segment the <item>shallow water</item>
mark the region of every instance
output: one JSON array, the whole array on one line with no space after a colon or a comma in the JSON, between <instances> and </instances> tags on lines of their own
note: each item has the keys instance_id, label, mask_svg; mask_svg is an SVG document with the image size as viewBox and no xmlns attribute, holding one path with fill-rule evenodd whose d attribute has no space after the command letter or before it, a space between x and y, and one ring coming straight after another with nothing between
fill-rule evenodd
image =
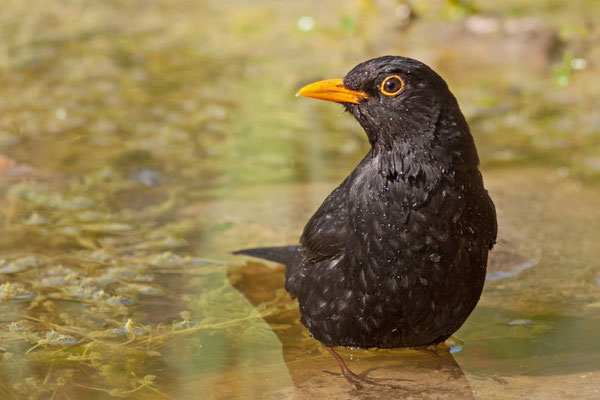
<instances>
[{"instance_id":1,"label":"shallow water","mask_svg":"<svg viewBox=\"0 0 600 400\"><path fill-rule=\"evenodd\" d=\"M430 6L418 1L406 3L417 19L406 18L406 10L393 1L329 2L119 2L90 4L73 0L53 7L9 0L0 16L0 223L0 397L8 399L90 399L375 398L600 398L600 317L600 233L599 184L600 124L594 108L598 100L598 52L593 26L584 24L597 3L490 2L477 9L456 1ZM284 292L282 268L230 255L233 250L253 246L295 243L307 219L328 193L346 176L368 148L358 124L337 105L292 97L302 83L340 76L360 60L387 53L408 55L426 61L447 78L470 122L480 150L485 180L499 211L500 239L490 262L488 281L478 307L448 345L436 354L411 350L340 350L352 370L393 387L368 387L356 392L338 374L335 362L298 322L297 304Z\"/></svg>"}]
</instances>

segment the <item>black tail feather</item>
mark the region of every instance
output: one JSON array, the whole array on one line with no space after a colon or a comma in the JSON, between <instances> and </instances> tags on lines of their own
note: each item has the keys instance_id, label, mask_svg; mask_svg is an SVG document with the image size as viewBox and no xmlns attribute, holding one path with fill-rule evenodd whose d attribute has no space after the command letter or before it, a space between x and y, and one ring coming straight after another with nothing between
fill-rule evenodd
<instances>
[{"instance_id":1,"label":"black tail feather","mask_svg":"<svg viewBox=\"0 0 600 400\"><path fill-rule=\"evenodd\" d=\"M288 266L299 264L301 258L300 245L292 245L290 246L271 247L259 248L245 249L233 252L233 254L240 255L245 255L263 259L287 265Z\"/></svg>"}]
</instances>

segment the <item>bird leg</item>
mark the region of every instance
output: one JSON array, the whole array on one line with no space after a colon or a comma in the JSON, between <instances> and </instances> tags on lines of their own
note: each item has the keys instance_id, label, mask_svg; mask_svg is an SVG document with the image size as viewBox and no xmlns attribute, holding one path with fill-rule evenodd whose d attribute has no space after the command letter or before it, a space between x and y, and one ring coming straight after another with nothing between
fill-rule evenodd
<instances>
[{"instance_id":1,"label":"bird leg","mask_svg":"<svg viewBox=\"0 0 600 400\"><path fill-rule=\"evenodd\" d=\"M333 348L325 345L323 346L334 358L338 364L341 373L348 382L357 390L362 388L361 383L389 388L392 388L392 386L381 384L360 376L351 371L347 366L345 362L340 355L337 354Z\"/></svg>"}]
</instances>

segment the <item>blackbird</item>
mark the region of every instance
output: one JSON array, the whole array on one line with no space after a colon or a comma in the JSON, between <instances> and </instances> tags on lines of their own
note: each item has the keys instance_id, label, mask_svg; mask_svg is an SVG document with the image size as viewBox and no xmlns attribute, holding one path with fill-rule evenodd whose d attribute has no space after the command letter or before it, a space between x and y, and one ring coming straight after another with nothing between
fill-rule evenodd
<instances>
[{"instance_id":1,"label":"blackbird","mask_svg":"<svg viewBox=\"0 0 600 400\"><path fill-rule=\"evenodd\" d=\"M345 377L352 382L358 379L330 347L337 346L388 348L428 346L443 342L461 326L478 302L484 285L488 253L495 243L497 232L495 207L483 184L477 151L468 125L445 81L428 66L414 59L396 56L385 56L366 61L353 68L344 78L319 81L303 87L296 95L338 102L355 117L366 133L372 148L344 181L329 195L304 228L299 245L240 250L238 253L286 264L286 288L292 296L298 298L301 320L313 337L323 343L337 360Z\"/></svg>"}]
</instances>

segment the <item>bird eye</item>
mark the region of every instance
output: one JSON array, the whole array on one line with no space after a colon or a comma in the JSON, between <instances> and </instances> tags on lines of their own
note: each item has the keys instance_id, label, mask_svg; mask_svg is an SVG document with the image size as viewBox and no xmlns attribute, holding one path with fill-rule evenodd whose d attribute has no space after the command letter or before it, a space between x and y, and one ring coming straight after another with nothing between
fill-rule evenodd
<instances>
[{"instance_id":1,"label":"bird eye","mask_svg":"<svg viewBox=\"0 0 600 400\"><path fill-rule=\"evenodd\" d=\"M382 83L380 89L382 93L388 96L394 96L398 94L404 87L404 82L399 76L395 75L394 76L390 76L385 79Z\"/></svg>"}]
</instances>

